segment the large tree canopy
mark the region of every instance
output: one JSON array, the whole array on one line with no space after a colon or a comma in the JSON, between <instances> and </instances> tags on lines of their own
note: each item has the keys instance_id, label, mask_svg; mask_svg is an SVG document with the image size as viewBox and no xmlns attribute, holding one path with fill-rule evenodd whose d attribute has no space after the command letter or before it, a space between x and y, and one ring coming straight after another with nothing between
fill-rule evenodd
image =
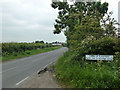
<instances>
[{"instance_id":1,"label":"large tree canopy","mask_svg":"<svg viewBox=\"0 0 120 90\"><path fill-rule=\"evenodd\" d=\"M54 34L58 34L62 32L62 30L67 38L67 42L68 46L73 48L77 46L82 40L88 36L92 35L93 36L97 39L103 36L101 35L104 35L104 31L105 32L101 26L101 19L104 17L108 10L108 3L106 2L103 3L99 2L77 2L73 1L75 2L71 5L67 3L69 2L64 2L58 1L60 2L52 2L51 6L55 9L58 9L59 13L58 11L58 16L56 20L55 19L54 29L55 27Z\"/></svg>"},{"instance_id":2,"label":"large tree canopy","mask_svg":"<svg viewBox=\"0 0 120 90\"><path fill-rule=\"evenodd\" d=\"M54 21L56 22L54 26L55 27L54 34L58 34L63 30L68 30L68 28L71 29L73 29L74 25L80 23L81 23L82 18L83 18L87 15L89 15L89 17L93 16L96 12L97 10L103 17L106 12L107 14L108 7L108 3L104 2L106 3L101 4L101 2L74 2L73 5L69 5L68 2L64 2L58 1L60 2L52 2L51 6L55 9L58 9L59 10L57 19ZM74 16L75 14L79 14L78 17ZM100 16L96 17L99 18L99 17Z\"/></svg>"}]
</instances>

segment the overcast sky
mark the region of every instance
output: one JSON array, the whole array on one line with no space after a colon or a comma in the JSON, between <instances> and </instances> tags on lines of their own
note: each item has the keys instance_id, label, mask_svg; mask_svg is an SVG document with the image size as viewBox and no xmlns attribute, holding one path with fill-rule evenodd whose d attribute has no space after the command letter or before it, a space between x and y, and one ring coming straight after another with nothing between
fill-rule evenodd
<instances>
[{"instance_id":1,"label":"overcast sky","mask_svg":"<svg viewBox=\"0 0 120 90\"><path fill-rule=\"evenodd\" d=\"M44 40L45 42L49 42L56 41L65 42L66 40L66 39L63 33L59 34L60 35L55 35L53 34L54 26L54 22L57 17L57 10L53 9L50 5L51 4L51 0L1 0L0 3L0 8L3 8L1 9L0 10L0 15L2 15L2 41L5 42L12 42L10 41L19 42L30 42L38 40ZM120 1L120 0L102 0L102 2L105 1L109 2L109 11L113 11L114 12L113 17L118 20L118 1ZM1 25L1 21L0 23Z\"/></svg>"}]
</instances>

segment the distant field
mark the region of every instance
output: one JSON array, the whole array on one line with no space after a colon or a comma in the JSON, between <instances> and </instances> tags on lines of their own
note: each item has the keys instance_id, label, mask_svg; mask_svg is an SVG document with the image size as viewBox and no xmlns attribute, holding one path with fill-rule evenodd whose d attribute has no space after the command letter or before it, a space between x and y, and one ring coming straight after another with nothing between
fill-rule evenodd
<instances>
[{"instance_id":1,"label":"distant field","mask_svg":"<svg viewBox=\"0 0 120 90\"><path fill-rule=\"evenodd\" d=\"M41 53L46 52L60 48L62 47L60 46L54 46L50 44L46 44L36 43L2 43L2 59L0 60L5 61L6 61L15 59L24 57L37 54Z\"/></svg>"}]
</instances>

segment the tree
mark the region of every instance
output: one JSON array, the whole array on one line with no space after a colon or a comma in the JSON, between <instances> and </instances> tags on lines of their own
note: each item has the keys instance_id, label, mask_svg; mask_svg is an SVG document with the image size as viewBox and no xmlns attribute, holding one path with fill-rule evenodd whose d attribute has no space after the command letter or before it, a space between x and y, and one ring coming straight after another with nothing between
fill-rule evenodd
<instances>
[{"instance_id":1,"label":"tree","mask_svg":"<svg viewBox=\"0 0 120 90\"><path fill-rule=\"evenodd\" d=\"M113 12L109 12L109 14L108 12L102 20L101 18L102 25L104 28L104 32L105 36L117 36L116 31L117 33L117 27L116 29L115 25L120 25L114 18L111 18L112 14L113 14Z\"/></svg>"},{"instance_id":2,"label":"tree","mask_svg":"<svg viewBox=\"0 0 120 90\"><path fill-rule=\"evenodd\" d=\"M72 47L75 46L77 46L75 45L87 36L87 35L91 34L95 36L96 36L96 38L100 37L102 35L103 31L103 30L100 25L100 21L104 16L107 12L108 8L108 3L104 2L106 3L101 4L101 2L74 2L73 5L70 5L66 2L62 2L58 1L60 2L54 2L50 5L55 9L58 9L59 10L58 14L58 18L54 21L57 23L54 24L55 30L54 29L54 34L58 34L61 33L62 30L67 38L67 42L68 46Z\"/></svg>"},{"instance_id":3,"label":"tree","mask_svg":"<svg viewBox=\"0 0 120 90\"><path fill-rule=\"evenodd\" d=\"M44 41L35 41L35 43L44 43Z\"/></svg>"},{"instance_id":4,"label":"tree","mask_svg":"<svg viewBox=\"0 0 120 90\"><path fill-rule=\"evenodd\" d=\"M101 4L101 2L76 2L72 5L70 5L66 2L62 2L58 1L60 2L52 2L51 6L55 9L58 9L59 10L58 14L58 18L54 21L57 23L53 26L55 27L54 34L58 34L63 30L65 30L69 28L69 30L73 29L74 25L77 23L81 23L81 19L84 18L85 15L93 16L91 15L95 14L96 9L100 14L104 16L105 13L107 13L108 7L108 3L104 2L106 3ZM74 14L78 14L78 13L82 14L77 18L76 17L70 18L70 16Z\"/></svg>"}]
</instances>

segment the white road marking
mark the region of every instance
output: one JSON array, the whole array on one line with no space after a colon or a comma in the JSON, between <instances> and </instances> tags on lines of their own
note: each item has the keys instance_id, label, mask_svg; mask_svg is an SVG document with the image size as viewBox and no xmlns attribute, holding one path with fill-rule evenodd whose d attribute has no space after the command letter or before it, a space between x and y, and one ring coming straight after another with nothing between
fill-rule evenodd
<instances>
[{"instance_id":1,"label":"white road marking","mask_svg":"<svg viewBox=\"0 0 120 90\"><path fill-rule=\"evenodd\" d=\"M12 67L14 68L11 68L1 72L0 73L6 72L10 70L15 69L17 67Z\"/></svg>"},{"instance_id":2,"label":"white road marking","mask_svg":"<svg viewBox=\"0 0 120 90\"><path fill-rule=\"evenodd\" d=\"M18 85L24 81L29 78L29 76L19 82L15 84Z\"/></svg>"}]
</instances>

